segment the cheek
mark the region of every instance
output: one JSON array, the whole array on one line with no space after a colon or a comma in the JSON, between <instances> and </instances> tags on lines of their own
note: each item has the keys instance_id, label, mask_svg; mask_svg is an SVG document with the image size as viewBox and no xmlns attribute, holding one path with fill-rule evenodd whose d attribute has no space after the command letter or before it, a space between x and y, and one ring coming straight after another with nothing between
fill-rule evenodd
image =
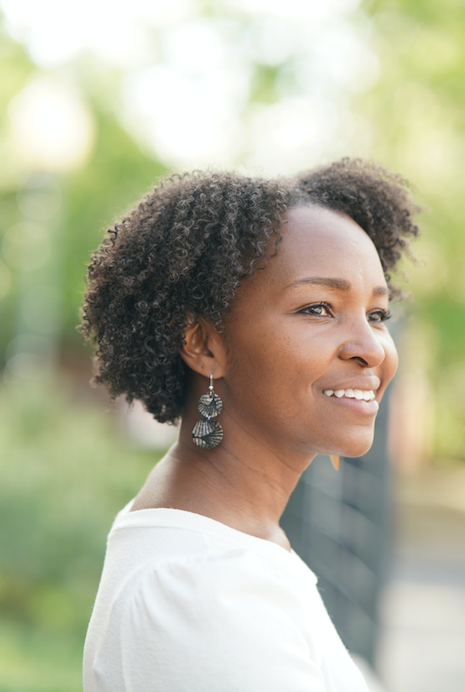
<instances>
[{"instance_id":1,"label":"cheek","mask_svg":"<svg viewBox=\"0 0 465 692\"><path fill-rule=\"evenodd\" d=\"M240 405L240 398L245 398L247 407L250 403L250 396L267 409L275 408L279 414L283 409L295 412L294 408L302 403L300 399L304 398L307 406L309 402L308 397L311 393L312 383L321 376L327 366L327 350L317 340L309 338L308 330L289 335L289 326L285 324L281 330L260 323L255 330L242 330L234 335L230 344L230 366L226 379L231 394L234 398L236 404Z\"/></svg>"},{"instance_id":2,"label":"cheek","mask_svg":"<svg viewBox=\"0 0 465 692\"><path fill-rule=\"evenodd\" d=\"M240 334L235 338L230 362L229 377L230 384L234 388L259 391L261 395L270 390L281 380L286 377L286 372L292 365L293 358L291 354L292 350L289 340L281 335L269 335L265 338L257 328L257 333L252 336L248 334Z\"/></svg>"}]
</instances>

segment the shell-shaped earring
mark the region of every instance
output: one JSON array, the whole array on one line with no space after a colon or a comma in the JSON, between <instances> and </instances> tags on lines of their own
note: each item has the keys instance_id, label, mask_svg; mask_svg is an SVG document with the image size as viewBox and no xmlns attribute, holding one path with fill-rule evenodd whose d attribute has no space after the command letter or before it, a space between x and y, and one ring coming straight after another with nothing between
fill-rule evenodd
<instances>
[{"instance_id":1,"label":"shell-shaped earring","mask_svg":"<svg viewBox=\"0 0 465 692\"><path fill-rule=\"evenodd\" d=\"M340 468L340 456L338 455L329 455L330 457L331 462L335 470L338 471Z\"/></svg>"},{"instance_id":2,"label":"shell-shaped earring","mask_svg":"<svg viewBox=\"0 0 465 692\"><path fill-rule=\"evenodd\" d=\"M204 419L196 422L192 430L192 437L194 444L204 449L211 449L219 445L223 438L223 430L221 425L213 419L221 413L223 406L221 398L214 392L213 383L213 371L210 375L209 393L200 396L197 407Z\"/></svg>"}]
</instances>

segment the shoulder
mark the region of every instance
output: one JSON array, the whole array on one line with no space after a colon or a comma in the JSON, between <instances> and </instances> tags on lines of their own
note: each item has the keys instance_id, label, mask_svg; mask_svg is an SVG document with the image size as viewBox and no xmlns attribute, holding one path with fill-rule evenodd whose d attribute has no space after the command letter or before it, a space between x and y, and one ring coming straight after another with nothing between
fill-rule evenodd
<instances>
[{"instance_id":1,"label":"shoulder","mask_svg":"<svg viewBox=\"0 0 465 692\"><path fill-rule=\"evenodd\" d=\"M204 692L221 689L225 692L265 689L270 692L286 690L325 690L318 660L309 652L309 645L301 626L301 602L284 575L258 556L246 550L233 548L224 552L209 551L199 555L170 557L148 564L130 579L118 596L109 626L113 633L117 632L122 656L130 662L137 660L133 674L159 683L162 689L198 689ZM169 687L174 678L179 686Z\"/></svg>"},{"instance_id":2,"label":"shoulder","mask_svg":"<svg viewBox=\"0 0 465 692\"><path fill-rule=\"evenodd\" d=\"M171 611L176 604L195 607L196 617L200 617L203 612L208 622L212 612L219 616L222 610L227 610L229 605L234 605L235 609L257 608L261 605L271 610L298 607L300 601L294 590L289 588L289 577L279 567L244 549L232 547L226 550L217 550L211 549L191 555L170 556L147 564L133 576L126 586L121 596L130 608L137 607L142 600L147 608L153 608L160 619L164 609Z\"/></svg>"}]
</instances>

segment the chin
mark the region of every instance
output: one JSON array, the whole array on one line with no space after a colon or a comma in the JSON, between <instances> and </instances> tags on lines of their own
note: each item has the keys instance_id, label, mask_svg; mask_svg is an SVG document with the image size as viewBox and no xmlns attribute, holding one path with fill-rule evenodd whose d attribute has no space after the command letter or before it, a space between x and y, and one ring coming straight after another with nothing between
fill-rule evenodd
<instances>
[{"instance_id":1,"label":"chin","mask_svg":"<svg viewBox=\"0 0 465 692\"><path fill-rule=\"evenodd\" d=\"M373 430L370 431L363 435L359 435L356 439L346 440L339 446L328 453L333 454L337 454L344 457L354 458L362 456L368 452L373 443L374 435Z\"/></svg>"}]
</instances>

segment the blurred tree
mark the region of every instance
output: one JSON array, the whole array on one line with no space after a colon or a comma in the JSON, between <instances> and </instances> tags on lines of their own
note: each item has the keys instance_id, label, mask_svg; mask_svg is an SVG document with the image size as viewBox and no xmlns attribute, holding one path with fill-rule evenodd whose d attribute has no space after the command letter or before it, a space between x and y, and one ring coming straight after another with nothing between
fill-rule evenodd
<instances>
[{"instance_id":1,"label":"blurred tree","mask_svg":"<svg viewBox=\"0 0 465 692\"><path fill-rule=\"evenodd\" d=\"M18 119L18 112L11 113L11 100L32 80L38 80L41 76L28 57L25 50L8 35L0 23L0 106L0 149L5 155L0 173L0 325L0 368L12 353L7 347L18 331L18 320L27 308L23 304L25 290L36 291L39 286L57 283L57 288L64 293L65 320L57 335L64 349L82 350L81 340L75 329L84 286L83 279L91 251L99 244L107 227L147 190L166 169L163 164L143 153L138 145L118 123L114 103L118 101L119 75L102 64L92 65L92 61L77 61L62 80L78 86L81 98L92 118L92 124L96 132L94 148L86 162L70 171L43 172L37 164L22 160L13 146L11 132ZM29 255L43 252L37 241L18 227L25 222L31 227L31 218L43 228L51 248L43 264L33 258L30 266L24 266L24 245L30 244ZM48 213L37 217L32 208L38 193L44 193L44 186L57 191L59 214L51 223ZM45 333L36 315L33 332ZM97 89L100 81L106 84L106 89ZM31 186L36 197L31 200Z\"/></svg>"},{"instance_id":2,"label":"blurred tree","mask_svg":"<svg viewBox=\"0 0 465 692\"><path fill-rule=\"evenodd\" d=\"M80 349L82 340L75 330L84 287L83 279L90 254L102 240L104 231L149 189L166 169L164 165L144 155L135 142L119 125L114 114L93 100L93 111L98 123L99 133L94 154L88 164L72 177L64 181L65 198L67 202L65 230L65 290L70 312L64 333L64 348Z\"/></svg>"},{"instance_id":3,"label":"blurred tree","mask_svg":"<svg viewBox=\"0 0 465 692\"><path fill-rule=\"evenodd\" d=\"M34 68L24 49L9 36L0 20L0 72L2 76L0 80L0 151L2 163L0 170L0 248L5 231L15 224L17 208L16 201L16 190L21 174L14 155L11 149L9 135L8 106L12 98L26 83ZM12 326L15 322L16 278L13 271L4 260L0 251L0 368L2 364L4 349L12 334Z\"/></svg>"},{"instance_id":4,"label":"blurred tree","mask_svg":"<svg viewBox=\"0 0 465 692\"><path fill-rule=\"evenodd\" d=\"M366 0L361 7L372 19L370 43L380 60L380 76L376 86L354 99L354 107L367 118L371 129L371 155L400 171L415 183L428 210L421 220L423 236L414 252L423 266L407 270L415 300L407 309L416 318L406 326L416 344L416 349L408 349L406 366L410 367L419 359L424 361L427 375L431 383L435 409L432 454L438 458L465 459L465 293L465 236L463 232L465 217L465 170L463 166L465 145L465 5L454 0Z\"/></svg>"}]
</instances>

